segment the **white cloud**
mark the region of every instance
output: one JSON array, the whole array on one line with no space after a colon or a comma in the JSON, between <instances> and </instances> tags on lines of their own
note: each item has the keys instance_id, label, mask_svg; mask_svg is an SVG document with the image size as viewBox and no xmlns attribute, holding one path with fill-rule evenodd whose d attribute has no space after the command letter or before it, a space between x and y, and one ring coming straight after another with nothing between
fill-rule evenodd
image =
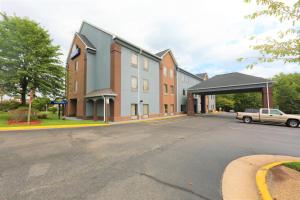
<instances>
[{"instance_id":1,"label":"white cloud","mask_svg":"<svg viewBox=\"0 0 300 200\"><path fill-rule=\"evenodd\" d=\"M233 71L245 71L249 73L242 64L235 60L240 57L248 57L256 54L249 49L250 41L247 39L254 34L258 35L266 33L273 35L280 25L270 18L263 18L256 21L249 21L243 17L252 12L255 8L254 4L246 4L241 0L232 0L228 1L220 0L205 1L193 0L182 1L176 0L154 0L150 1L130 0L123 1L119 0L112 1L100 0L81 1L75 0L1 0L0 6L1 10L11 14L15 14L21 16L27 16L41 23L41 25L48 29L56 44L61 45L64 55L66 55L72 39L74 32L78 30L82 21L85 20L116 34L126 39L154 52L167 48L172 48L180 66L193 72L208 72L211 74ZM280 72L281 68L275 69L276 68L264 70L270 74ZM284 66L289 68L289 64Z\"/></svg>"}]
</instances>

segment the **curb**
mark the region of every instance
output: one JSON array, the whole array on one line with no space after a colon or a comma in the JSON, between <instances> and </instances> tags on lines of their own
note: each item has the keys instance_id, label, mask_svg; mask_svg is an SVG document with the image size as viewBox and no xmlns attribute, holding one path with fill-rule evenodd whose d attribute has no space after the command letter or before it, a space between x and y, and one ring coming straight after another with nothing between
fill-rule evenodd
<instances>
[{"instance_id":1,"label":"curb","mask_svg":"<svg viewBox=\"0 0 300 200\"><path fill-rule=\"evenodd\" d=\"M300 162L298 161L294 161L290 160L292 161L283 161L275 162L265 165L258 169L257 173L256 174L256 184L260 195L263 200L273 200L273 199L269 191L268 186L266 182L266 177L270 169L279 165L286 164L284 163L296 162Z\"/></svg>"},{"instance_id":2,"label":"curb","mask_svg":"<svg viewBox=\"0 0 300 200\"><path fill-rule=\"evenodd\" d=\"M117 122L113 122L109 124L111 125L127 124L129 124L136 123L147 122L149 123L155 121L170 119L175 118L187 116L186 114L182 114L180 115L168 116L164 117L150 118L146 119L134 120L129 121Z\"/></svg>"},{"instance_id":3,"label":"curb","mask_svg":"<svg viewBox=\"0 0 300 200\"><path fill-rule=\"evenodd\" d=\"M110 126L110 124L76 124L78 125L75 124L71 125L58 125L40 126L26 126L6 127L4 128L0 127L0 132L3 131L9 131L26 130L32 130L49 129L55 129L72 128L89 127L107 126Z\"/></svg>"},{"instance_id":4,"label":"curb","mask_svg":"<svg viewBox=\"0 0 300 200\"><path fill-rule=\"evenodd\" d=\"M13 131L28 130L32 130L51 129L56 129L71 128L90 127L94 127L107 126L123 124L139 123L144 122L149 122L149 123L154 121L168 119L186 116L185 114L181 115L167 116L165 117L153 118L138 120L128 121L120 122L105 124L82 124L64 125L57 125L39 126L24 126L6 127L0 127L0 132L3 131Z\"/></svg>"}]
</instances>

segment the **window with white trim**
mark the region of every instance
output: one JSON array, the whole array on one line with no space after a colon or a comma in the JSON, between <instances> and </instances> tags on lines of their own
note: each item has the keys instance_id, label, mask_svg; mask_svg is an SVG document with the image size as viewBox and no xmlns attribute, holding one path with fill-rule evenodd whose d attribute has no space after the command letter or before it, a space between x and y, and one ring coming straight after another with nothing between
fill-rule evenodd
<instances>
[{"instance_id":1,"label":"window with white trim","mask_svg":"<svg viewBox=\"0 0 300 200\"><path fill-rule=\"evenodd\" d=\"M138 87L138 84L137 77L133 76L131 78L131 87L132 91L137 91Z\"/></svg>"},{"instance_id":2,"label":"window with white trim","mask_svg":"<svg viewBox=\"0 0 300 200\"><path fill-rule=\"evenodd\" d=\"M131 116L137 116L137 104L131 104Z\"/></svg>"},{"instance_id":3,"label":"window with white trim","mask_svg":"<svg viewBox=\"0 0 300 200\"><path fill-rule=\"evenodd\" d=\"M172 80L174 76L174 73L172 69L169 70L169 75Z\"/></svg>"},{"instance_id":4,"label":"window with white trim","mask_svg":"<svg viewBox=\"0 0 300 200\"><path fill-rule=\"evenodd\" d=\"M166 77L167 75L167 68L168 67L164 66L163 71L164 76Z\"/></svg>"},{"instance_id":5,"label":"window with white trim","mask_svg":"<svg viewBox=\"0 0 300 200\"><path fill-rule=\"evenodd\" d=\"M147 71L149 70L149 62L147 58L144 58L144 70Z\"/></svg>"},{"instance_id":6,"label":"window with white trim","mask_svg":"<svg viewBox=\"0 0 300 200\"><path fill-rule=\"evenodd\" d=\"M131 65L135 67L137 67L138 63L138 58L137 54L133 53L131 56Z\"/></svg>"},{"instance_id":7,"label":"window with white trim","mask_svg":"<svg viewBox=\"0 0 300 200\"><path fill-rule=\"evenodd\" d=\"M74 85L74 93L77 93L78 89L78 82L79 81L75 80Z\"/></svg>"},{"instance_id":8,"label":"window with white trim","mask_svg":"<svg viewBox=\"0 0 300 200\"><path fill-rule=\"evenodd\" d=\"M149 81L144 79L143 82L143 91L145 92L149 91Z\"/></svg>"},{"instance_id":9,"label":"window with white trim","mask_svg":"<svg viewBox=\"0 0 300 200\"><path fill-rule=\"evenodd\" d=\"M149 115L149 104L143 104L143 115Z\"/></svg>"},{"instance_id":10,"label":"window with white trim","mask_svg":"<svg viewBox=\"0 0 300 200\"><path fill-rule=\"evenodd\" d=\"M77 59L75 62L75 71L78 71L78 68L79 64Z\"/></svg>"}]
</instances>

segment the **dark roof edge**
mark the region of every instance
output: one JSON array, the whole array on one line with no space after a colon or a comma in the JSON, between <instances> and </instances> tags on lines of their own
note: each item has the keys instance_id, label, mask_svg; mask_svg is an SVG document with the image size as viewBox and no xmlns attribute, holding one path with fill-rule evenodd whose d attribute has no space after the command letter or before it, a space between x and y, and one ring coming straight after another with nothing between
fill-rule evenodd
<instances>
[{"instance_id":1,"label":"dark roof edge","mask_svg":"<svg viewBox=\"0 0 300 200\"><path fill-rule=\"evenodd\" d=\"M155 60L160 61L161 59L160 57L155 55L156 54L151 53L148 51L142 48L135 45L124 39L117 36L116 36L112 39L119 44L128 48L138 53L140 53Z\"/></svg>"},{"instance_id":2,"label":"dark roof edge","mask_svg":"<svg viewBox=\"0 0 300 200\"><path fill-rule=\"evenodd\" d=\"M252 83L244 84L230 85L224 86L212 87L204 88L200 88L190 89L194 87L194 86L188 89L188 91L192 91L204 89L208 89L223 88L227 88L239 86L255 85L259 85L263 84L272 83L270 84L274 83L274 81L266 79L268 81L262 82Z\"/></svg>"},{"instance_id":3,"label":"dark roof edge","mask_svg":"<svg viewBox=\"0 0 300 200\"><path fill-rule=\"evenodd\" d=\"M189 76L199 80L202 81L204 80L194 74L192 74L192 73L185 70L179 67L177 67L176 70L185 74Z\"/></svg>"}]
</instances>

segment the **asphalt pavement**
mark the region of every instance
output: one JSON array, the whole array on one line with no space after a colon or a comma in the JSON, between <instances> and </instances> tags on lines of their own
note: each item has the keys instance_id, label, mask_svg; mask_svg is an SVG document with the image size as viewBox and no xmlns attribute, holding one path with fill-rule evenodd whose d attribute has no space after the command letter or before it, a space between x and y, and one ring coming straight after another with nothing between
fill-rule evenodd
<instances>
[{"instance_id":1,"label":"asphalt pavement","mask_svg":"<svg viewBox=\"0 0 300 200\"><path fill-rule=\"evenodd\" d=\"M70 199L75 200L80 199L95 200L99 199L118 200L128 199L133 200L163 199L172 200L191 200L195 199L214 200L221 199L221 180L224 169L229 162L241 156L257 154L274 154L300 156L300 128L295 129L282 126L276 126L256 124L245 124L230 117L222 117L214 115L207 116L185 117L132 124L123 124L106 127L92 127L86 128L4 132L0 132L0 200L7 200Z\"/></svg>"}]
</instances>

